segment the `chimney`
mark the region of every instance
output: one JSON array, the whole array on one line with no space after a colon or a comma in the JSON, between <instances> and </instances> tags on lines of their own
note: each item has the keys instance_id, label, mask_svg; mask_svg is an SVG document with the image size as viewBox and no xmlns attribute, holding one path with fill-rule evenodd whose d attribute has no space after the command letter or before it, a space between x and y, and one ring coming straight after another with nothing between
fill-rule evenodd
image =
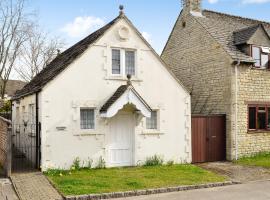
<instances>
[{"instance_id":1,"label":"chimney","mask_svg":"<svg viewBox=\"0 0 270 200\"><path fill-rule=\"evenodd\" d=\"M202 18L201 2L201 0L182 0L183 9L188 12L195 16L201 16Z\"/></svg>"}]
</instances>

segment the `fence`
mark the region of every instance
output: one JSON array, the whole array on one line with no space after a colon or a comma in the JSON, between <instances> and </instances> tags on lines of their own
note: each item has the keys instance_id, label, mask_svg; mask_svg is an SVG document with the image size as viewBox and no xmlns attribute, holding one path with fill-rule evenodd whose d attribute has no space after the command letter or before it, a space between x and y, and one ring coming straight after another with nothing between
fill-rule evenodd
<instances>
[{"instance_id":1,"label":"fence","mask_svg":"<svg viewBox=\"0 0 270 200\"><path fill-rule=\"evenodd\" d=\"M11 130L11 121L4 118L0 116L0 164L3 170L4 175L8 177L10 176L11 170Z\"/></svg>"}]
</instances>

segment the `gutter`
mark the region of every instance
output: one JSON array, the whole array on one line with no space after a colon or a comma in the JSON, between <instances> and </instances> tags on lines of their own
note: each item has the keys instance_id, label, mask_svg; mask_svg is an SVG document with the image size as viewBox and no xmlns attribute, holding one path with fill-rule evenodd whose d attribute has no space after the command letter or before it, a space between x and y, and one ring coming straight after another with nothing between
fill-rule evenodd
<instances>
[{"instance_id":1,"label":"gutter","mask_svg":"<svg viewBox=\"0 0 270 200\"><path fill-rule=\"evenodd\" d=\"M238 67L240 64L241 63L240 60L238 60L236 65L235 66L235 117L234 121L235 125L235 160L238 160L238 127L237 123L238 117Z\"/></svg>"}]
</instances>

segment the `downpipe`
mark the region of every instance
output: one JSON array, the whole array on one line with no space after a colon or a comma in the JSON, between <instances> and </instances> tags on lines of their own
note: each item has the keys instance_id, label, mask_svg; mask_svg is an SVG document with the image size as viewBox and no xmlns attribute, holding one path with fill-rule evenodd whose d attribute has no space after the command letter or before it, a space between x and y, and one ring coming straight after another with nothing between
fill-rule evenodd
<instances>
[{"instance_id":1,"label":"downpipe","mask_svg":"<svg viewBox=\"0 0 270 200\"><path fill-rule=\"evenodd\" d=\"M235 66L235 139L234 137L235 141L235 160L238 160L238 121L237 123L238 117L238 68L240 64L240 60L238 60L236 65Z\"/></svg>"}]
</instances>

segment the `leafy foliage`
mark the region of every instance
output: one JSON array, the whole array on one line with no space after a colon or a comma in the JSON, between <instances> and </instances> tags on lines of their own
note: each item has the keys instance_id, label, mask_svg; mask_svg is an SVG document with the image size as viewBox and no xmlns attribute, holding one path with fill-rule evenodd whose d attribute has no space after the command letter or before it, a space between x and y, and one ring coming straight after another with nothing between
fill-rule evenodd
<instances>
[{"instance_id":1,"label":"leafy foliage","mask_svg":"<svg viewBox=\"0 0 270 200\"><path fill-rule=\"evenodd\" d=\"M158 166L162 165L164 161L162 157L157 155L153 155L155 156L147 157L145 163L144 162L143 166Z\"/></svg>"},{"instance_id":2,"label":"leafy foliage","mask_svg":"<svg viewBox=\"0 0 270 200\"><path fill-rule=\"evenodd\" d=\"M101 156L100 156L97 163L96 168L98 169L102 169L106 168L106 163L103 157Z\"/></svg>"}]
</instances>

